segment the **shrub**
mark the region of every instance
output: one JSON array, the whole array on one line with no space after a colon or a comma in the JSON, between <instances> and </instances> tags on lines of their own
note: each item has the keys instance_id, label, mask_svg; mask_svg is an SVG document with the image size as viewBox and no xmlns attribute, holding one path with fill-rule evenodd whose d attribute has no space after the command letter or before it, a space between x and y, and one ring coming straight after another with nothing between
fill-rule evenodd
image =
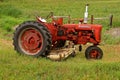
<instances>
[{"instance_id":1,"label":"shrub","mask_svg":"<svg viewBox=\"0 0 120 80\"><path fill-rule=\"evenodd\" d=\"M21 11L13 6L9 5L0 5L0 14L8 16L17 17L18 17L23 13Z\"/></svg>"},{"instance_id":2,"label":"shrub","mask_svg":"<svg viewBox=\"0 0 120 80\"><path fill-rule=\"evenodd\" d=\"M2 16L1 19L2 17L2 21L0 18L0 28L1 28L7 31L7 32L11 32L12 31L14 26L19 25L17 24L21 23L21 20L8 16Z\"/></svg>"}]
</instances>

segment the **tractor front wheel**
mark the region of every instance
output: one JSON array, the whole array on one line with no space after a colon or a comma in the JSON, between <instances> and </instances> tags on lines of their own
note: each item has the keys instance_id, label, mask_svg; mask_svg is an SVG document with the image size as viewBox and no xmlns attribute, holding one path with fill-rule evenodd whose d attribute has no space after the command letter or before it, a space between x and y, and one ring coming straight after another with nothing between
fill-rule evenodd
<instances>
[{"instance_id":1,"label":"tractor front wheel","mask_svg":"<svg viewBox=\"0 0 120 80\"><path fill-rule=\"evenodd\" d=\"M49 32L46 27L45 27L39 23L34 21L27 21L23 23L17 27L15 33L14 32L13 43L14 47L17 52L32 56L38 57L39 56L45 56L50 51L51 47L51 36Z\"/></svg>"},{"instance_id":2,"label":"tractor front wheel","mask_svg":"<svg viewBox=\"0 0 120 80\"><path fill-rule=\"evenodd\" d=\"M99 47L95 46L91 46L87 48L85 52L85 57L88 59L101 59L103 55L103 52Z\"/></svg>"}]
</instances>

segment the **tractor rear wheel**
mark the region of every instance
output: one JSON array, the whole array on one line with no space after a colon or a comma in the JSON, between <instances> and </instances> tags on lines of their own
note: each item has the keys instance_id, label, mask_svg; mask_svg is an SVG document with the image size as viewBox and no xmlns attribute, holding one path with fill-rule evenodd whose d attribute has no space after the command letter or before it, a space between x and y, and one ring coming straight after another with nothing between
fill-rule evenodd
<instances>
[{"instance_id":1,"label":"tractor rear wheel","mask_svg":"<svg viewBox=\"0 0 120 80\"><path fill-rule=\"evenodd\" d=\"M103 55L103 52L99 47L95 46L91 46L87 48L85 52L85 57L88 59L101 59Z\"/></svg>"},{"instance_id":2,"label":"tractor rear wheel","mask_svg":"<svg viewBox=\"0 0 120 80\"><path fill-rule=\"evenodd\" d=\"M39 23L34 21L27 21L23 23L17 27L15 33L14 32L13 43L14 47L17 52L32 56L38 57L39 56L43 56L47 55L51 48L51 42L52 44L51 40L51 36L49 32L46 27L45 27Z\"/></svg>"}]
</instances>

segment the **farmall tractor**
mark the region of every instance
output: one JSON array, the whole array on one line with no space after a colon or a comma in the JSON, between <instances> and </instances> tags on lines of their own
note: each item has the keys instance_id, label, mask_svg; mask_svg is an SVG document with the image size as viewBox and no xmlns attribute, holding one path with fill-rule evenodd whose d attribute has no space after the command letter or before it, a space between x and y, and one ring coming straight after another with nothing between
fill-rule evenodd
<instances>
[{"instance_id":1,"label":"farmall tractor","mask_svg":"<svg viewBox=\"0 0 120 80\"><path fill-rule=\"evenodd\" d=\"M14 32L13 44L16 51L20 53L28 55L37 57L40 56L45 56L49 55L50 51L53 49L57 48L61 48L65 45L66 41L71 41L75 44L73 45L79 45L79 50L81 51L82 48L81 45L84 45L88 43L92 43L92 45L87 48L85 52L85 57L88 59L101 59L103 55L103 54L102 50L98 47L96 46L100 44L101 38L101 33L102 27L101 25L91 24L87 24L87 19L88 15L87 11L88 9L88 5L86 5L86 7L85 16L83 20L80 20L78 24L70 23L65 24L64 25L63 20L66 16L54 16L53 13L50 13L47 17L47 18L51 18L53 20L49 23L45 21L47 20L40 18L42 17L37 17L37 20L35 21L26 21L19 25L16 29L15 34Z\"/></svg>"}]
</instances>

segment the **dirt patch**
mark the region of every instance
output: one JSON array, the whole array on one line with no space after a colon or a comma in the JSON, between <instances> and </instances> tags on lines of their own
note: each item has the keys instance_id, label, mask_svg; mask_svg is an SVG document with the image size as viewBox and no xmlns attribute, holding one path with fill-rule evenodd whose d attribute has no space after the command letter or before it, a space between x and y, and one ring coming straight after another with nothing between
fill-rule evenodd
<instances>
[{"instance_id":1,"label":"dirt patch","mask_svg":"<svg viewBox=\"0 0 120 80\"><path fill-rule=\"evenodd\" d=\"M106 34L113 36L111 37L118 37L116 38L120 37L120 28L112 28L108 30L107 29Z\"/></svg>"},{"instance_id":2,"label":"dirt patch","mask_svg":"<svg viewBox=\"0 0 120 80\"><path fill-rule=\"evenodd\" d=\"M5 48L9 48L7 49L13 48L12 41L10 40L0 39L0 47Z\"/></svg>"}]
</instances>

